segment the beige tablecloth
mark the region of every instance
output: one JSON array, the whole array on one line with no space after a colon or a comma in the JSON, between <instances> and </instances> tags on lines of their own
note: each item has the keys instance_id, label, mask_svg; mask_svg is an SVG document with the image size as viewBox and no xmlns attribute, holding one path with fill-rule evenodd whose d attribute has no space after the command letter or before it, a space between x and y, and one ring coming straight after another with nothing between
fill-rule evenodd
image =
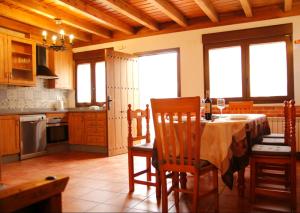
<instances>
[{"instance_id":1,"label":"beige tablecloth","mask_svg":"<svg viewBox=\"0 0 300 213\"><path fill-rule=\"evenodd\" d=\"M212 121L202 121L201 149L200 158L208 161L216 166L221 172L223 174L228 170L232 156L240 157L246 154L248 150L248 146L246 134L247 130L250 133L252 138L257 137L260 132L261 127L265 125L264 123L267 122L266 116L262 114L229 114L221 116L223 118L218 118Z\"/></svg>"}]
</instances>

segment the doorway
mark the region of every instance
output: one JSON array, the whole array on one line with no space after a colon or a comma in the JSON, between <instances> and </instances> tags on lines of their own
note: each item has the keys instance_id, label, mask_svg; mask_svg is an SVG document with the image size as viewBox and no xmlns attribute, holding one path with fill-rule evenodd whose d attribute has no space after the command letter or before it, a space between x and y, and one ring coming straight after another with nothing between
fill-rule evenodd
<instances>
[{"instance_id":1,"label":"doorway","mask_svg":"<svg viewBox=\"0 0 300 213\"><path fill-rule=\"evenodd\" d=\"M138 61L139 79L140 101L140 108L145 108L146 104L149 104L150 109L151 107L150 98L169 98L180 97L180 88L179 55L179 49L172 49L170 50L165 50L157 52L146 53L139 56ZM150 127L150 135L154 137L154 130L153 125L151 120ZM150 112L150 118L152 115L151 110Z\"/></svg>"}]
</instances>

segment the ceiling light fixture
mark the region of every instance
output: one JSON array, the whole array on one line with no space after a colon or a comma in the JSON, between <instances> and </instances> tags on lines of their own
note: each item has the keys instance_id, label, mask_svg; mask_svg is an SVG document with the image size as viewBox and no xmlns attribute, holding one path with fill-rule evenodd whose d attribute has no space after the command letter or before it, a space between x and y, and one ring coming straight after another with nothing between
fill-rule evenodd
<instances>
[{"instance_id":1,"label":"ceiling light fixture","mask_svg":"<svg viewBox=\"0 0 300 213\"><path fill-rule=\"evenodd\" d=\"M59 35L53 35L51 39L52 41L52 42L49 46L47 43L47 31L44 30L42 33L43 40L43 44L44 46L50 48L48 49L52 49L56 51L62 51L67 49L65 43L65 33L63 29L62 28L59 32ZM74 36L75 35L71 34L69 36L69 41L70 45L73 45ZM56 18L55 21L56 24L59 25L62 23L62 20L58 18ZM57 41L58 39L59 41L59 42Z\"/></svg>"}]
</instances>

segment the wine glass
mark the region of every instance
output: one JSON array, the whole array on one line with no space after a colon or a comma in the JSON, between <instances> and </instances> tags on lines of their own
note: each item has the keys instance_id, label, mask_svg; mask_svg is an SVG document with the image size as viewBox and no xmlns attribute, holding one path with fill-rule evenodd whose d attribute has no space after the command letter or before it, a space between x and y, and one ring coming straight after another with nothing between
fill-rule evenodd
<instances>
[{"instance_id":1,"label":"wine glass","mask_svg":"<svg viewBox=\"0 0 300 213\"><path fill-rule=\"evenodd\" d=\"M225 107L225 99L223 98L218 98L217 101L217 107L220 111L222 117L222 111Z\"/></svg>"}]
</instances>

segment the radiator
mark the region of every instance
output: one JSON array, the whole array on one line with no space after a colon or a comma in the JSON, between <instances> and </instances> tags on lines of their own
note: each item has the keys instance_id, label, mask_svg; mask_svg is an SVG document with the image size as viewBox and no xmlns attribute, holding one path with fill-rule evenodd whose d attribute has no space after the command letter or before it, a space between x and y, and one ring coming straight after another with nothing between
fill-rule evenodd
<instances>
[{"instance_id":1,"label":"radiator","mask_svg":"<svg viewBox=\"0 0 300 213\"><path fill-rule=\"evenodd\" d=\"M268 117L268 120L271 130L272 133L284 133L284 117ZM296 120L296 148L297 152L300 152L300 117L297 117Z\"/></svg>"}]
</instances>

